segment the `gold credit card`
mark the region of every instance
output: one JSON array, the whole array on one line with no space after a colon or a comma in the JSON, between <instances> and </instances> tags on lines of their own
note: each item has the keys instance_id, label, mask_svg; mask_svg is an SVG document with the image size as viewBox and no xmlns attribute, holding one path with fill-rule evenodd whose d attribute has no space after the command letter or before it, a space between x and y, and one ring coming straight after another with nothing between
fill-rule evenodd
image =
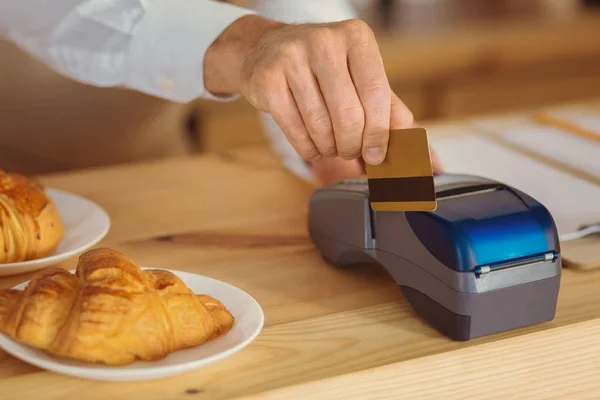
<instances>
[{"instance_id":1,"label":"gold credit card","mask_svg":"<svg viewBox=\"0 0 600 400\"><path fill-rule=\"evenodd\" d=\"M437 207L432 165L429 150L427 131L423 128L411 128L391 131L386 158L381 164L376 166L365 163L371 206L374 211L434 211Z\"/></svg>"}]
</instances>

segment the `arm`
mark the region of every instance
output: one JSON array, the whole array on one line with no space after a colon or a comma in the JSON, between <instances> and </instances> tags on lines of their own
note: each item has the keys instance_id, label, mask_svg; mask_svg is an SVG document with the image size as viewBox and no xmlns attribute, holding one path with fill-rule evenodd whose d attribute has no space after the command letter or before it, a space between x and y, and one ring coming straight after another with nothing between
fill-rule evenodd
<instances>
[{"instance_id":1,"label":"arm","mask_svg":"<svg viewBox=\"0 0 600 400\"><path fill-rule=\"evenodd\" d=\"M84 83L97 86L120 86L177 102L186 102L199 97L220 100L230 99L234 96L218 96L207 90L204 84L204 55L211 44L231 23L246 15L253 14L251 10L209 0L151 0L147 1L131 0L0 0L0 33L31 55L65 76Z\"/></svg>"},{"instance_id":2,"label":"arm","mask_svg":"<svg viewBox=\"0 0 600 400\"><path fill-rule=\"evenodd\" d=\"M338 156L351 162L361 156L372 165L384 160L390 130L412 124L412 114L390 89L374 34L365 23L356 20L316 24L287 24L260 17L245 9L208 0L57 0L4 0L0 7L0 27L4 27L7 36L31 54L66 75L89 84L101 86L122 86L175 101L189 101L197 97L228 99L242 93L259 111L270 114L289 142L302 158L313 162ZM323 9L312 8L313 18L333 4L311 0L300 2L287 0L280 2L255 2L258 9L269 4L274 8L286 6L300 13L299 3Z\"/></svg>"}]
</instances>

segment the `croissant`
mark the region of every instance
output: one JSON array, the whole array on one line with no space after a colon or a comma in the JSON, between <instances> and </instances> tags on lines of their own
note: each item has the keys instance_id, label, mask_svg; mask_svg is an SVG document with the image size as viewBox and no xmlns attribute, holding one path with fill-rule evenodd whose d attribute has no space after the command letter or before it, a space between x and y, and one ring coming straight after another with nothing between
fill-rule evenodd
<instances>
[{"instance_id":1,"label":"croissant","mask_svg":"<svg viewBox=\"0 0 600 400\"><path fill-rule=\"evenodd\" d=\"M0 291L0 331L21 342L44 350L53 355L82 361L112 365L124 365L139 360L151 361L160 359L177 350L199 345L222 335L231 329L235 319L221 302L207 295L196 295L175 275L167 271L157 269L143 270L132 261L119 252L105 248L86 251L80 257L74 274L59 268L51 268L38 272L23 291L13 290Z\"/></svg>"},{"instance_id":2,"label":"croissant","mask_svg":"<svg viewBox=\"0 0 600 400\"><path fill-rule=\"evenodd\" d=\"M31 260L47 256L53 252L64 235L64 228L61 218L53 201L46 193L41 185L21 175L15 174L8 174L0 169L0 264L25 261Z\"/></svg>"}]
</instances>

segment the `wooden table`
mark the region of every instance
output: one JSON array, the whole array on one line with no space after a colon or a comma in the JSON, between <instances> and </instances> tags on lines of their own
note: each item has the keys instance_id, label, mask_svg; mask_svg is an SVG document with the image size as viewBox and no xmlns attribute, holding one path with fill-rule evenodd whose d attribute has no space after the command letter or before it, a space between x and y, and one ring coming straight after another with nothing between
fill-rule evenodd
<instances>
[{"instance_id":1,"label":"wooden table","mask_svg":"<svg viewBox=\"0 0 600 400\"><path fill-rule=\"evenodd\" d=\"M100 203L112 217L112 229L101 245L121 250L140 264L199 273L234 284L258 299L266 314L265 328L256 340L244 350L209 367L169 379L138 383L111 383L82 380L44 371L0 352L0 399L118 399L217 399L246 398L297 399L320 398L385 398L396 392L396 398L555 398L600 397L600 269L564 269L556 318L551 322L466 342L454 342L440 335L416 316L384 269L371 265L339 270L323 261L306 235L307 199L314 187L287 174L265 147L259 146L214 155L75 172L40 177L49 186L75 192ZM431 126L435 135L460 130L467 121L456 121ZM10 287L32 277L28 275L0 279L0 287ZM76 259L62 265L73 268ZM600 240L593 246L600 251Z\"/></svg>"}]
</instances>

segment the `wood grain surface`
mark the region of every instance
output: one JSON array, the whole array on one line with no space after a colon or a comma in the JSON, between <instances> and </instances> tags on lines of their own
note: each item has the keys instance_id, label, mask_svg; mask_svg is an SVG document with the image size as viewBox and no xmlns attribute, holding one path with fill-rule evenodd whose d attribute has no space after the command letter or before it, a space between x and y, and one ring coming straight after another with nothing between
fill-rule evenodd
<instances>
[{"instance_id":1,"label":"wood grain surface","mask_svg":"<svg viewBox=\"0 0 600 400\"><path fill-rule=\"evenodd\" d=\"M570 399L597 398L600 392L600 345L597 341L590 343L588 339L600 333L600 321L596 320L559 328L546 332L537 332L501 341L484 344L460 351L452 351L371 369L356 373L287 388L251 397L247 399L306 399L325 398L333 400L340 399L388 399L393 392L398 397L410 399L429 399L436 400L442 398L473 399L540 399ZM530 356L533 348L537 354L536 358Z\"/></svg>"},{"instance_id":2,"label":"wood grain surface","mask_svg":"<svg viewBox=\"0 0 600 400\"><path fill-rule=\"evenodd\" d=\"M578 390L589 399L600 394L590 374L597 372L598 349L600 345L600 269L564 269L555 321L465 342L453 342L433 330L414 313L387 272L373 264L344 269L335 268L325 263L309 240L306 227L307 200L314 187L286 173L266 147L256 146L220 154L74 172L40 177L45 184L90 198L106 209L112 218L111 230L100 246L109 246L125 253L141 265L195 272L233 284L253 295L265 310L265 327L257 339L241 352L205 368L169 379L134 383L97 382L67 377L35 368L0 351L0 399L80 399L84 395L91 399L233 399L301 385L297 391L270 394L270 398L317 398L317 394L361 398L382 396L381 386L390 391L404 389L408 399L421 392L432 398L443 392L446 398L467 398L478 387L498 379L484 394L512 398L526 392L528 398L564 398ZM453 135L466 127L456 122L432 126L431 133ZM0 278L0 287L11 287L30 278L31 274ZM61 265L72 269L77 259L72 259ZM517 382L519 389L506 382ZM565 364L572 360L575 369Z\"/></svg>"}]
</instances>

